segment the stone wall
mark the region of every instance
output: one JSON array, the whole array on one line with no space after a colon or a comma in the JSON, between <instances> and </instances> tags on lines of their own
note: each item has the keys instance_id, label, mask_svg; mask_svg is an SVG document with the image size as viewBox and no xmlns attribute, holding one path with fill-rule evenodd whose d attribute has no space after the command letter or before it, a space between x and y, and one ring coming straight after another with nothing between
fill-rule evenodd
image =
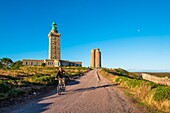
<instances>
[{"instance_id":1,"label":"stone wall","mask_svg":"<svg viewBox=\"0 0 170 113\"><path fill-rule=\"evenodd\" d=\"M144 79L158 84L170 86L170 79L167 77L158 77L144 73L142 73L142 78Z\"/></svg>"}]
</instances>

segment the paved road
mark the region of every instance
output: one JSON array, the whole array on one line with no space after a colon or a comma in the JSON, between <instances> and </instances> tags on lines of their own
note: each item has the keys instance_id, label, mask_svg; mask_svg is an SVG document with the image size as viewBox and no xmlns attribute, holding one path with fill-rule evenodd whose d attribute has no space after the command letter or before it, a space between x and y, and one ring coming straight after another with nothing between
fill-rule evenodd
<instances>
[{"instance_id":1,"label":"paved road","mask_svg":"<svg viewBox=\"0 0 170 113\"><path fill-rule=\"evenodd\" d=\"M96 73L96 70L92 70L79 79L69 84L66 89L67 91L62 95L58 95L55 90L48 92L48 95L40 99L35 100L30 102L25 105L19 105L14 108L16 109L11 109L11 113L37 113L41 112L48 113L139 113L143 112L136 107L135 107L133 103L124 96L123 92L117 89L115 85L112 84L107 80L101 76L100 77L101 81L99 81L99 79Z\"/></svg>"}]
</instances>

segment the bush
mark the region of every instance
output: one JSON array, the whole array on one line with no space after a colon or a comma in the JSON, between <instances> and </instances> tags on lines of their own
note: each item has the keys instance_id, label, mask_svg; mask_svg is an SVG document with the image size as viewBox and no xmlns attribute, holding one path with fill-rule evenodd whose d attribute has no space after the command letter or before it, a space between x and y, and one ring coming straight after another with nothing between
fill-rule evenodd
<instances>
[{"instance_id":1,"label":"bush","mask_svg":"<svg viewBox=\"0 0 170 113\"><path fill-rule=\"evenodd\" d=\"M170 100L170 87L166 86L158 86L156 89L154 97L155 102L156 101L169 100Z\"/></svg>"},{"instance_id":2,"label":"bush","mask_svg":"<svg viewBox=\"0 0 170 113\"><path fill-rule=\"evenodd\" d=\"M121 78L119 77L115 79L115 82L120 82Z\"/></svg>"},{"instance_id":3,"label":"bush","mask_svg":"<svg viewBox=\"0 0 170 113\"><path fill-rule=\"evenodd\" d=\"M36 74L31 77L35 78L44 76L44 74L43 74Z\"/></svg>"},{"instance_id":4,"label":"bush","mask_svg":"<svg viewBox=\"0 0 170 113\"><path fill-rule=\"evenodd\" d=\"M17 87L28 87L29 85L30 84L26 81L22 80L16 80L16 83Z\"/></svg>"},{"instance_id":5,"label":"bush","mask_svg":"<svg viewBox=\"0 0 170 113\"><path fill-rule=\"evenodd\" d=\"M16 89L12 89L14 90L10 90L8 93L8 96L11 97L16 97L24 94L26 92L21 90Z\"/></svg>"},{"instance_id":6,"label":"bush","mask_svg":"<svg viewBox=\"0 0 170 113\"><path fill-rule=\"evenodd\" d=\"M129 88L135 88L137 86L141 85L142 81L143 80L132 79L127 77L121 76L117 78L116 77L115 82L121 83L125 82L123 83L126 83Z\"/></svg>"},{"instance_id":7,"label":"bush","mask_svg":"<svg viewBox=\"0 0 170 113\"><path fill-rule=\"evenodd\" d=\"M4 67L4 66L0 61L0 69L3 69Z\"/></svg>"},{"instance_id":8,"label":"bush","mask_svg":"<svg viewBox=\"0 0 170 113\"><path fill-rule=\"evenodd\" d=\"M25 79L25 81L29 82L33 84L42 85L50 85L54 84L55 78L55 76L51 76L42 74L36 74L31 77Z\"/></svg>"},{"instance_id":9,"label":"bush","mask_svg":"<svg viewBox=\"0 0 170 113\"><path fill-rule=\"evenodd\" d=\"M4 92L4 93L8 92L11 88L10 87L7 83L0 81L0 92Z\"/></svg>"},{"instance_id":10,"label":"bush","mask_svg":"<svg viewBox=\"0 0 170 113\"><path fill-rule=\"evenodd\" d=\"M44 63L42 63L41 66L45 67L47 65Z\"/></svg>"},{"instance_id":11,"label":"bush","mask_svg":"<svg viewBox=\"0 0 170 113\"><path fill-rule=\"evenodd\" d=\"M140 80L132 79L128 79L127 84L129 87L130 88L135 88L137 86L141 85L142 81Z\"/></svg>"},{"instance_id":12,"label":"bush","mask_svg":"<svg viewBox=\"0 0 170 113\"><path fill-rule=\"evenodd\" d=\"M5 93L0 93L0 100L5 98Z\"/></svg>"},{"instance_id":13,"label":"bush","mask_svg":"<svg viewBox=\"0 0 170 113\"><path fill-rule=\"evenodd\" d=\"M115 70L115 71L117 74L126 76L129 75L128 71L124 70L120 68L116 69Z\"/></svg>"},{"instance_id":14,"label":"bush","mask_svg":"<svg viewBox=\"0 0 170 113\"><path fill-rule=\"evenodd\" d=\"M157 88L159 85L153 82L148 82L148 84L151 88L152 89Z\"/></svg>"},{"instance_id":15,"label":"bush","mask_svg":"<svg viewBox=\"0 0 170 113\"><path fill-rule=\"evenodd\" d=\"M51 77L49 76L41 76L43 77L39 77L35 78L35 81L36 83L47 84L51 81Z\"/></svg>"},{"instance_id":16,"label":"bush","mask_svg":"<svg viewBox=\"0 0 170 113\"><path fill-rule=\"evenodd\" d=\"M12 63L10 67L10 69L17 70L15 69L20 69L21 66L23 66L22 63L22 61L17 61L13 63Z\"/></svg>"}]
</instances>

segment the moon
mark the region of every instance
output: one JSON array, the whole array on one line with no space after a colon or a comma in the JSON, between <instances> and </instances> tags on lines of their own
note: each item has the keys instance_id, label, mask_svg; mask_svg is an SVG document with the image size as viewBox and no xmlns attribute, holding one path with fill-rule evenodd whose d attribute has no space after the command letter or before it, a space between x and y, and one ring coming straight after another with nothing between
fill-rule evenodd
<instances>
[{"instance_id":1,"label":"moon","mask_svg":"<svg viewBox=\"0 0 170 113\"><path fill-rule=\"evenodd\" d=\"M136 30L139 32L140 32L140 29Z\"/></svg>"}]
</instances>

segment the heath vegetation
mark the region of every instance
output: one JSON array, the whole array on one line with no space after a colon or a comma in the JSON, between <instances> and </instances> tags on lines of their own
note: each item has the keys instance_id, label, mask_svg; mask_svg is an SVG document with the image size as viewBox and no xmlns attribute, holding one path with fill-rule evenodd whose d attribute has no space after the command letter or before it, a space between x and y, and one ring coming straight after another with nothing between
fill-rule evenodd
<instances>
[{"instance_id":1,"label":"heath vegetation","mask_svg":"<svg viewBox=\"0 0 170 113\"><path fill-rule=\"evenodd\" d=\"M140 99L140 101L141 101L152 108L157 108L158 111L165 112L169 113L170 111L170 87L168 86L163 86L149 81L143 80L139 75L135 73L131 73L125 70L118 68L120 69L104 69L100 70L100 74L107 78L113 82L117 84L126 89L128 89L129 93L135 97L136 98Z\"/></svg>"},{"instance_id":2,"label":"heath vegetation","mask_svg":"<svg viewBox=\"0 0 170 113\"><path fill-rule=\"evenodd\" d=\"M58 69L57 67L53 67L35 66L22 66L22 61L12 62L12 60L6 59L5 60L1 60L0 65L1 66L0 71L0 101L4 100L21 96L26 95L37 92L42 89L51 86L56 86L57 82L55 81L55 77L58 71ZM71 79L77 78L77 77L90 70L90 68L80 67L63 67L64 70L66 74L66 80L68 81Z\"/></svg>"}]
</instances>

